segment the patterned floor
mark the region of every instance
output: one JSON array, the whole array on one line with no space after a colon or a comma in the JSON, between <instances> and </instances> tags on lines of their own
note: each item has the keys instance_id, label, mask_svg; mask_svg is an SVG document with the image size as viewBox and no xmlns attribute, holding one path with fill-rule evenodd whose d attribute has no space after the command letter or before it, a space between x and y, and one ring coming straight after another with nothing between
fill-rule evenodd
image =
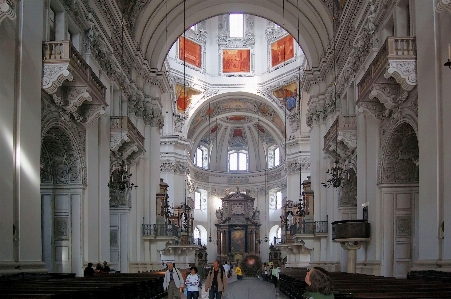
<instances>
[{"instance_id":1,"label":"patterned floor","mask_svg":"<svg viewBox=\"0 0 451 299\"><path fill-rule=\"evenodd\" d=\"M205 292L205 288L203 286L201 292L200 290L199 299L208 299L208 292ZM287 297L282 294L277 290L277 297L274 299L288 299L288 297ZM234 273L232 277L228 279L228 283L230 283L234 281L236 281L236 276ZM185 297L182 293L181 298L182 299L186 299L186 295ZM204 281L202 281L202 285L204 286Z\"/></svg>"}]
</instances>

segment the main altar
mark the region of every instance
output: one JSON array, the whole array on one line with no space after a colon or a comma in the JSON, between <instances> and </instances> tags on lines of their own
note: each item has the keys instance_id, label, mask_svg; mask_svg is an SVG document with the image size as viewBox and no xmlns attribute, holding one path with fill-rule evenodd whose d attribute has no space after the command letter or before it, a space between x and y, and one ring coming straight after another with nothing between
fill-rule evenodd
<instances>
[{"instance_id":1,"label":"main altar","mask_svg":"<svg viewBox=\"0 0 451 299\"><path fill-rule=\"evenodd\" d=\"M260 212L253 207L256 199L238 190L234 193L230 193L225 197L221 199L222 203L222 207L216 210L217 224L214 225L217 227L217 254L219 262L234 261L238 261L246 254L252 253L256 254L260 254L260 223L259 216Z\"/></svg>"}]
</instances>

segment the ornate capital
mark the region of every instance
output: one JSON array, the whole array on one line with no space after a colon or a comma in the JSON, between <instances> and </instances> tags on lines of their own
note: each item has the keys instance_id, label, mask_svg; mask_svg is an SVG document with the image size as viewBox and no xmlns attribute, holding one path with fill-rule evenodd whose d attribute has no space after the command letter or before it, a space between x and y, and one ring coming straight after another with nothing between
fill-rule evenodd
<instances>
[{"instance_id":1,"label":"ornate capital","mask_svg":"<svg viewBox=\"0 0 451 299\"><path fill-rule=\"evenodd\" d=\"M311 162L310 157L306 157L298 159L295 161L288 162L288 174L291 174L298 173L302 170L306 171L310 171Z\"/></svg>"},{"instance_id":2,"label":"ornate capital","mask_svg":"<svg viewBox=\"0 0 451 299\"><path fill-rule=\"evenodd\" d=\"M446 10L451 13L451 0L438 0L436 8L436 10L439 14L440 13L445 10Z\"/></svg>"},{"instance_id":3,"label":"ornate capital","mask_svg":"<svg viewBox=\"0 0 451 299\"><path fill-rule=\"evenodd\" d=\"M14 19L16 16L16 15L13 4L12 3L10 0L0 0L0 25L4 18Z\"/></svg>"},{"instance_id":4,"label":"ornate capital","mask_svg":"<svg viewBox=\"0 0 451 299\"><path fill-rule=\"evenodd\" d=\"M44 64L43 69L43 74L42 87L48 94L52 94L56 93L57 89L62 85L65 80L73 81L74 77L69 70L69 63L62 63L60 64Z\"/></svg>"},{"instance_id":5,"label":"ornate capital","mask_svg":"<svg viewBox=\"0 0 451 299\"><path fill-rule=\"evenodd\" d=\"M417 85L416 66L416 61L412 60L394 60L389 62L389 66L387 70L384 75L385 78L388 79L392 76L396 81L404 90L409 91L413 89Z\"/></svg>"}]
</instances>

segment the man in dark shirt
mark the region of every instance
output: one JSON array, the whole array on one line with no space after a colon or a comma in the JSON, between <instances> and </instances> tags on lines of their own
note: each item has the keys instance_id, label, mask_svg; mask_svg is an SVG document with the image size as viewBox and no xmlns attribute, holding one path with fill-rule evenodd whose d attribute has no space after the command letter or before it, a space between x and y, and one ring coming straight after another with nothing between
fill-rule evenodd
<instances>
[{"instance_id":1,"label":"man in dark shirt","mask_svg":"<svg viewBox=\"0 0 451 299\"><path fill-rule=\"evenodd\" d=\"M223 269L224 268L220 267L218 260L214 261L212 269L211 268L209 272L205 283L205 290L209 292L209 299L221 299L223 291L224 291L227 284L227 274L225 274Z\"/></svg>"}]
</instances>

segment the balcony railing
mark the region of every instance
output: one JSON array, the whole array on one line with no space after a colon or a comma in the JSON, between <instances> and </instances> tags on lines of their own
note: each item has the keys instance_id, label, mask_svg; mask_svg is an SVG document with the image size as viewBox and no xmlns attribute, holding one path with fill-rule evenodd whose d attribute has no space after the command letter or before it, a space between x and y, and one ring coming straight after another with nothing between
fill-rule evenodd
<instances>
[{"instance_id":1,"label":"balcony railing","mask_svg":"<svg viewBox=\"0 0 451 299\"><path fill-rule=\"evenodd\" d=\"M143 224L142 226L143 232L143 236L162 236L175 237L179 237L180 233L180 228L177 226L169 224Z\"/></svg>"},{"instance_id":2,"label":"balcony railing","mask_svg":"<svg viewBox=\"0 0 451 299\"><path fill-rule=\"evenodd\" d=\"M101 81L92 70L90 66L86 62L81 55L69 41L47 41L43 43L43 62L46 64L52 64L69 63L78 74L87 84L99 100L105 101L105 94L106 88Z\"/></svg>"},{"instance_id":3,"label":"balcony railing","mask_svg":"<svg viewBox=\"0 0 451 299\"><path fill-rule=\"evenodd\" d=\"M359 99L369 91L370 87L380 75L381 76L386 69L389 61L392 60L416 60L416 42L415 37L387 37L386 41L381 47L375 58L374 58L365 74L358 83L358 91Z\"/></svg>"},{"instance_id":4,"label":"balcony railing","mask_svg":"<svg viewBox=\"0 0 451 299\"><path fill-rule=\"evenodd\" d=\"M144 138L133 123L132 122L129 117L125 116L112 116L110 117L111 123L110 122L111 128L111 132L119 133L120 132L127 133L128 137L136 143L137 143L138 147L144 148Z\"/></svg>"},{"instance_id":5,"label":"balcony railing","mask_svg":"<svg viewBox=\"0 0 451 299\"><path fill-rule=\"evenodd\" d=\"M295 226L291 226L290 229L290 233L291 235L300 234L321 234L328 233L328 222L326 221L315 221L313 222L303 222L300 227Z\"/></svg>"}]
</instances>

